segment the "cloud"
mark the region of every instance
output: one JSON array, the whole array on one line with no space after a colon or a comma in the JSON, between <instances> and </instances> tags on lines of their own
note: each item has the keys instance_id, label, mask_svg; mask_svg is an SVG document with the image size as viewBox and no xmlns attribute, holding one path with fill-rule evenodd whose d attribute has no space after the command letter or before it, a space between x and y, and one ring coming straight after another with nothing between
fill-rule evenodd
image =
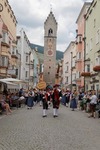
<instances>
[{"instance_id":1,"label":"cloud","mask_svg":"<svg viewBox=\"0 0 100 150\"><path fill-rule=\"evenodd\" d=\"M57 41L57 49L63 51L64 51L71 41L75 39L76 21L80 11L82 7L84 2L86 2L86 0L63 0L63 2L62 2L58 0L17 0L8 0L17 19L18 23L18 29L16 30L20 30L23 27L29 39L29 41L34 43L35 44L43 45L44 43L44 23L47 18L48 14L50 13L50 9L52 9L53 12L56 20L58 22Z\"/></svg>"}]
</instances>

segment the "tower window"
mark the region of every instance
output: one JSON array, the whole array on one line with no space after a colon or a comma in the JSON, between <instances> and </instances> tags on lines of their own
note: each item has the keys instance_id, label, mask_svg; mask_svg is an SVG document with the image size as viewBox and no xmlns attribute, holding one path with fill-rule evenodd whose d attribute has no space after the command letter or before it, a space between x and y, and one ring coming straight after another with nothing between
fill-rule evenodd
<instances>
[{"instance_id":1,"label":"tower window","mask_svg":"<svg viewBox=\"0 0 100 150\"><path fill-rule=\"evenodd\" d=\"M53 34L53 30L50 28L48 32L48 34L49 36Z\"/></svg>"}]
</instances>

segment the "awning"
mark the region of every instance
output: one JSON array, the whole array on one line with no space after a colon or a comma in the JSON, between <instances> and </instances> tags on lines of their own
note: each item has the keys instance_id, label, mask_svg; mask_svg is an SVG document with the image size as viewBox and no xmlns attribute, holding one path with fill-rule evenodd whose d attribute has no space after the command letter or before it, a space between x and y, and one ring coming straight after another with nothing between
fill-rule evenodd
<instances>
[{"instance_id":1,"label":"awning","mask_svg":"<svg viewBox=\"0 0 100 150\"><path fill-rule=\"evenodd\" d=\"M1 81L1 78L0 81L2 83L4 83L8 85L18 85L16 84L11 82L5 81Z\"/></svg>"},{"instance_id":2,"label":"awning","mask_svg":"<svg viewBox=\"0 0 100 150\"><path fill-rule=\"evenodd\" d=\"M13 78L2 78L4 79L0 79L0 81L4 81L11 82L21 82L21 80Z\"/></svg>"},{"instance_id":3,"label":"awning","mask_svg":"<svg viewBox=\"0 0 100 150\"><path fill-rule=\"evenodd\" d=\"M1 82L5 81L4 82L19 83L27 83L27 81L25 81L13 78L2 78L4 79L0 79Z\"/></svg>"}]
</instances>

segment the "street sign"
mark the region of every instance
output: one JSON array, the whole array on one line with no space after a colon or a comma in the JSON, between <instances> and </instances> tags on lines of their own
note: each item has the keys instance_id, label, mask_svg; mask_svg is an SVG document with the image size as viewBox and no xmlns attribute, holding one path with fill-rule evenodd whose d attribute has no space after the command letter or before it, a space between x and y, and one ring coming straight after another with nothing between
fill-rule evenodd
<instances>
[{"instance_id":1,"label":"street sign","mask_svg":"<svg viewBox=\"0 0 100 150\"><path fill-rule=\"evenodd\" d=\"M41 89L45 89L46 87L46 82L45 81L41 81L37 84L37 88L41 90Z\"/></svg>"}]
</instances>

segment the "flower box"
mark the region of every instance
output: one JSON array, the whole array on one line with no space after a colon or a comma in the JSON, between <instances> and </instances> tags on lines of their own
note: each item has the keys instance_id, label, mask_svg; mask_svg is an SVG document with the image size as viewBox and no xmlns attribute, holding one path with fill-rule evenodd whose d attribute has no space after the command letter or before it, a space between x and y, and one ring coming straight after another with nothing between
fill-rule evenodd
<instances>
[{"instance_id":1,"label":"flower box","mask_svg":"<svg viewBox=\"0 0 100 150\"><path fill-rule=\"evenodd\" d=\"M93 70L97 72L99 72L100 70L100 65L98 66L93 67Z\"/></svg>"},{"instance_id":2,"label":"flower box","mask_svg":"<svg viewBox=\"0 0 100 150\"><path fill-rule=\"evenodd\" d=\"M81 76L87 77L91 76L91 73L89 72L83 72L82 71Z\"/></svg>"}]
</instances>

